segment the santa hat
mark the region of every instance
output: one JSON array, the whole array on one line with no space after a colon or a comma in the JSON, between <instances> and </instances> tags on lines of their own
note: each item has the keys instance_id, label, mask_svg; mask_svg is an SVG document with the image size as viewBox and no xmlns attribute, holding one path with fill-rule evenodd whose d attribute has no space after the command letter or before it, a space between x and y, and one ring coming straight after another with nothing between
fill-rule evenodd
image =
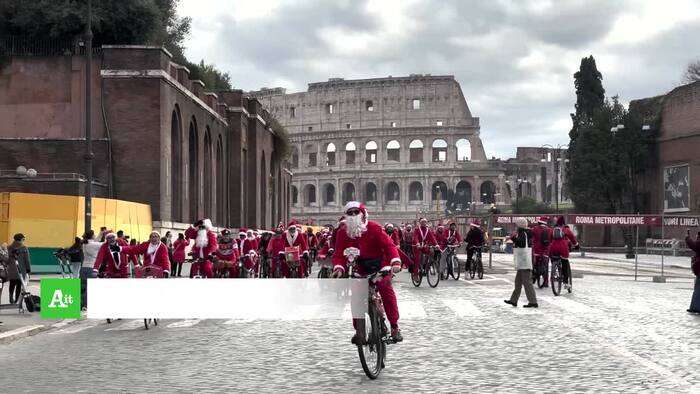
<instances>
[{"instance_id":1,"label":"santa hat","mask_svg":"<svg viewBox=\"0 0 700 394\"><path fill-rule=\"evenodd\" d=\"M479 227L481 226L480 220L478 219L474 219L470 224L470 226Z\"/></svg>"},{"instance_id":2,"label":"santa hat","mask_svg":"<svg viewBox=\"0 0 700 394\"><path fill-rule=\"evenodd\" d=\"M344 208L344 212L346 212L352 209L359 209L363 215L366 221L368 217L368 213L367 209L365 205L357 201L351 201L346 204Z\"/></svg>"},{"instance_id":3,"label":"santa hat","mask_svg":"<svg viewBox=\"0 0 700 394\"><path fill-rule=\"evenodd\" d=\"M105 238L105 239L110 238L115 238L118 236L111 230L105 230L104 234Z\"/></svg>"},{"instance_id":4,"label":"santa hat","mask_svg":"<svg viewBox=\"0 0 700 394\"><path fill-rule=\"evenodd\" d=\"M211 220L207 218L202 220L202 224L207 230L211 230L213 229L213 225Z\"/></svg>"},{"instance_id":5,"label":"santa hat","mask_svg":"<svg viewBox=\"0 0 700 394\"><path fill-rule=\"evenodd\" d=\"M392 227L393 229L394 225L391 223L386 223L385 226L385 228Z\"/></svg>"},{"instance_id":6,"label":"santa hat","mask_svg":"<svg viewBox=\"0 0 700 394\"><path fill-rule=\"evenodd\" d=\"M549 219L550 218L546 216L542 216L537 219L538 223L543 224L547 224Z\"/></svg>"},{"instance_id":7,"label":"santa hat","mask_svg":"<svg viewBox=\"0 0 700 394\"><path fill-rule=\"evenodd\" d=\"M230 234L230 230L225 228L222 231L221 229L221 234L224 235L228 235Z\"/></svg>"},{"instance_id":8,"label":"santa hat","mask_svg":"<svg viewBox=\"0 0 700 394\"><path fill-rule=\"evenodd\" d=\"M287 228L288 229L292 227L296 227L298 225L296 220L292 220L288 223Z\"/></svg>"}]
</instances>

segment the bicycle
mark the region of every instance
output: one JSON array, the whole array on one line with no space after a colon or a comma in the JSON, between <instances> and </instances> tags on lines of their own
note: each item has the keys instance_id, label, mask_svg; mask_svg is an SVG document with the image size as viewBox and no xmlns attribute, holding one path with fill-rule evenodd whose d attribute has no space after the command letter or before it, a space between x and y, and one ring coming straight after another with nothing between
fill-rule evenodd
<instances>
[{"instance_id":1,"label":"bicycle","mask_svg":"<svg viewBox=\"0 0 700 394\"><path fill-rule=\"evenodd\" d=\"M549 261L547 256L541 255L536 255L533 264L533 271L532 282L537 284L539 288L543 288L546 283L547 270Z\"/></svg>"},{"instance_id":2,"label":"bicycle","mask_svg":"<svg viewBox=\"0 0 700 394\"><path fill-rule=\"evenodd\" d=\"M460 264L458 259L456 255L456 249L459 245L447 245L445 253L445 264L443 268L442 267L441 278L443 280L447 280L451 275L454 280L459 280L460 276Z\"/></svg>"},{"instance_id":3,"label":"bicycle","mask_svg":"<svg viewBox=\"0 0 700 394\"><path fill-rule=\"evenodd\" d=\"M59 249L52 253L55 258L60 269L61 269L61 274L60 272L62 278L73 278L75 274L72 272L72 268L70 262L69 255L65 249Z\"/></svg>"},{"instance_id":4,"label":"bicycle","mask_svg":"<svg viewBox=\"0 0 700 394\"><path fill-rule=\"evenodd\" d=\"M484 272L482 258L482 248L475 246L470 246L469 249L473 251L471 260L468 264L468 272L471 280L476 276L480 279L483 279Z\"/></svg>"},{"instance_id":5,"label":"bicycle","mask_svg":"<svg viewBox=\"0 0 700 394\"><path fill-rule=\"evenodd\" d=\"M561 290L563 279L562 272L563 268L561 256L555 255L550 256L551 265L551 269L550 282L554 296L558 296L561 294ZM572 276L569 272L568 279L568 285L567 290L570 294L572 291Z\"/></svg>"},{"instance_id":6,"label":"bicycle","mask_svg":"<svg viewBox=\"0 0 700 394\"><path fill-rule=\"evenodd\" d=\"M415 287L419 287L421 285L423 276L425 276L430 287L435 288L439 284L440 278L439 261L436 261L435 256L435 246L429 246L429 252L421 253L421 260L417 272L411 274L411 280ZM420 245L414 245L419 248L423 247Z\"/></svg>"},{"instance_id":7,"label":"bicycle","mask_svg":"<svg viewBox=\"0 0 700 394\"><path fill-rule=\"evenodd\" d=\"M163 270L157 266L150 265L148 266L140 266L135 269L135 274L136 278L144 278L148 279L159 278L163 278L164 274ZM159 319L155 318L144 318L144 325L146 330L150 329L148 326L152 324L157 327Z\"/></svg>"},{"instance_id":8,"label":"bicycle","mask_svg":"<svg viewBox=\"0 0 700 394\"><path fill-rule=\"evenodd\" d=\"M384 367L385 369L386 349L386 345L397 343L391 337L390 332L386 324L383 302L376 286L375 281L392 273L389 271L375 271L366 277L369 283L368 306L368 311L363 324L365 331L366 344L362 345L357 345L359 359L363 369L368 378L373 380L377 378ZM353 273L353 278L360 278ZM369 329L366 321L369 320ZM353 262L351 269L356 263Z\"/></svg>"},{"instance_id":9,"label":"bicycle","mask_svg":"<svg viewBox=\"0 0 700 394\"><path fill-rule=\"evenodd\" d=\"M332 273L332 270L330 266L327 262L322 262L320 263L321 267L318 273L318 278L330 278Z\"/></svg>"}]
</instances>

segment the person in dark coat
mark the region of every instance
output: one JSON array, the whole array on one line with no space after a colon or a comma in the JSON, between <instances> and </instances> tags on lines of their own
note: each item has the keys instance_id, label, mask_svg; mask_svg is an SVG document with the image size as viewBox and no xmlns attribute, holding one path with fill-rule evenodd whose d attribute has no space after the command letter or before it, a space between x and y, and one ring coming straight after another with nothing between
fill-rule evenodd
<instances>
[{"instance_id":1,"label":"person in dark coat","mask_svg":"<svg viewBox=\"0 0 700 394\"><path fill-rule=\"evenodd\" d=\"M22 281L26 281L31 271L31 265L29 252L27 248L24 244L25 239L24 235L20 233L21 234L15 234L13 243L9 246L8 251L9 258L8 265L8 279L10 283L10 303L19 302L22 286Z\"/></svg>"},{"instance_id":2,"label":"person in dark coat","mask_svg":"<svg viewBox=\"0 0 700 394\"><path fill-rule=\"evenodd\" d=\"M696 254L692 258L691 267L695 276L694 291L691 300L690 308L686 311L690 313L700 314L700 231L694 241L690 235L690 230L687 230L686 243L689 249L690 249Z\"/></svg>"}]
</instances>

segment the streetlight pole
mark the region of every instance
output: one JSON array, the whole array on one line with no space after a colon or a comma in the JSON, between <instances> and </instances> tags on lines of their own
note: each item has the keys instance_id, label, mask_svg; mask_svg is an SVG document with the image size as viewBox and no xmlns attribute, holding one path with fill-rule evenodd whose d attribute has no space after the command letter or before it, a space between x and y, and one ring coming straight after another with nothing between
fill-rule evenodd
<instances>
[{"instance_id":1,"label":"streetlight pole","mask_svg":"<svg viewBox=\"0 0 700 394\"><path fill-rule=\"evenodd\" d=\"M552 152L552 159L554 162L554 187L555 207L555 211L558 215L559 211L559 185L560 163L564 162L565 163L569 161L568 159L562 159L562 149L568 149L568 145L557 145L556 147L546 144L541 147L546 150L551 148ZM546 155L540 160L543 162L547 162Z\"/></svg>"},{"instance_id":2,"label":"streetlight pole","mask_svg":"<svg viewBox=\"0 0 700 394\"><path fill-rule=\"evenodd\" d=\"M86 151L85 155L86 173L85 200L85 216L84 220L85 228L85 232L91 230L92 226L92 198L93 192L92 188L93 172L93 162L94 156L92 148L91 127L91 97L92 41L93 35L91 29L92 10L91 5L91 0L88 0L88 10L85 37L86 35L86 73L85 77L86 81L85 92L85 139L86 137L85 145Z\"/></svg>"}]
</instances>

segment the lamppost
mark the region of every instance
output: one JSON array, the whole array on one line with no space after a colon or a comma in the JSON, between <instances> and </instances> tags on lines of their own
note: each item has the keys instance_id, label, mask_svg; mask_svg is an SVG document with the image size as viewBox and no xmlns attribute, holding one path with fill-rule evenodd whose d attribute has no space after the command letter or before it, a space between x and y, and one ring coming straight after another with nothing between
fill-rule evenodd
<instances>
[{"instance_id":1,"label":"lamppost","mask_svg":"<svg viewBox=\"0 0 700 394\"><path fill-rule=\"evenodd\" d=\"M93 164L94 154L92 149L91 126L91 91L92 41L93 35L91 29L91 21L92 17L91 0L88 0L88 10L85 36L86 40L85 51L86 51L85 86L85 145L86 151L84 156L86 167L85 205L84 209L85 213L84 221L85 227L85 232L89 231L92 226L91 220L92 218L92 198L93 192L92 188L93 170Z\"/></svg>"},{"instance_id":2,"label":"lamppost","mask_svg":"<svg viewBox=\"0 0 700 394\"><path fill-rule=\"evenodd\" d=\"M559 187L560 167L561 163L568 163L570 159L563 157L562 158L564 149L568 149L568 145L564 144L562 145L558 145L555 147L548 144L544 144L541 148L545 150L548 154L548 150L551 150L551 158L554 163L554 183L555 205L555 210L558 215L560 209L558 208L559 200ZM548 162L547 154L542 156L544 156L541 160L541 162ZM620 125L618 127L624 128L624 126Z\"/></svg>"}]
</instances>

